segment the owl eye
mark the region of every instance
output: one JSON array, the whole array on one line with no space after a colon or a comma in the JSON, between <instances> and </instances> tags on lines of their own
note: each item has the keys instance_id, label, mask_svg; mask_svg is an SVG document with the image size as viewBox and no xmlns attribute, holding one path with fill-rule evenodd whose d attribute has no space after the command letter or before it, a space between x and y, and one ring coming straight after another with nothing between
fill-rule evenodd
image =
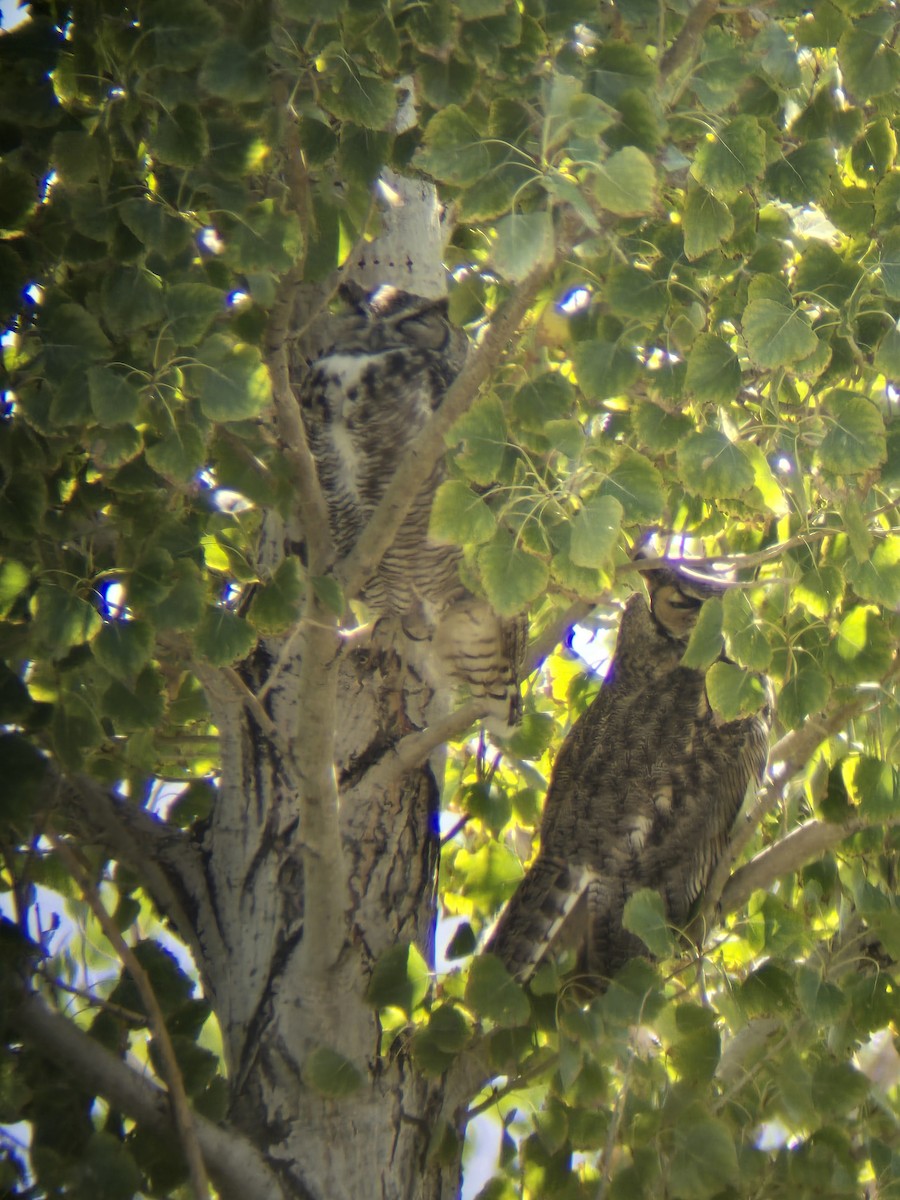
<instances>
[{"instance_id":1,"label":"owl eye","mask_svg":"<svg viewBox=\"0 0 900 1200\"><path fill-rule=\"evenodd\" d=\"M404 335L412 344L429 349L439 350L443 348L447 340L447 328L446 321L434 307L427 310L414 314L403 321L400 327Z\"/></svg>"},{"instance_id":2,"label":"owl eye","mask_svg":"<svg viewBox=\"0 0 900 1200\"><path fill-rule=\"evenodd\" d=\"M682 593L675 593L671 596L667 597L667 602L670 608L682 611L687 611L699 609L702 605L702 601L696 598L687 596Z\"/></svg>"}]
</instances>

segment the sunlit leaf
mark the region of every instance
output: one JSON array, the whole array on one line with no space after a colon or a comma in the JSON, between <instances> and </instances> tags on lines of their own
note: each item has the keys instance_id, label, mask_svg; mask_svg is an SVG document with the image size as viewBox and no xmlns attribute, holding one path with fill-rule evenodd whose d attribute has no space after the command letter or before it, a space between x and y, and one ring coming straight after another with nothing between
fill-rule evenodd
<instances>
[{"instance_id":1,"label":"sunlit leaf","mask_svg":"<svg viewBox=\"0 0 900 1200\"><path fill-rule=\"evenodd\" d=\"M303 1063L302 1076L306 1085L325 1097L337 1099L350 1095L363 1085L363 1076L354 1064L336 1050L328 1046L319 1045L309 1054Z\"/></svg>"},{"instance_id":2,"label":"sunlit leaf","mask_svg":"<svg viewBox=\"0 0 900 1200\"><path fill-rule=\"evenodd\" d=\"M623 927L640 938L655 957L666 957L672 954L673 947L672 935L667 923L664 903L659 893L651 888L642 888L631 895L625 904L622 921Z\"/></svg>"},{"instance_id":3,"label":"sunlit leaf","mask_svg":"<svg viewBox=\"0 0 900 1200\"><path fill-rule=\"evenodd\" d=\"M407 1014L411 1014L421 1003L427 993L430 975L427 965L416 947L410 944L400 944L393 947L380 956L373 969L366 994L366 999L373 1007L382 1008L391 1006L403 1009Z\"/></svg>"},{"instance_id":4,"label":"sunlit leaf","mask_svg":"<svg viewBox=\"0 0 900 1200\"><path fill-rule=\"evenodd\" d=\"M475 959L470 967L465 996L467 1006L480 1017L502 1026L524 1025L529 1019L530 1007L524 992L499 960L492 955L486 954Z\"/></svg>"}]
</instances>

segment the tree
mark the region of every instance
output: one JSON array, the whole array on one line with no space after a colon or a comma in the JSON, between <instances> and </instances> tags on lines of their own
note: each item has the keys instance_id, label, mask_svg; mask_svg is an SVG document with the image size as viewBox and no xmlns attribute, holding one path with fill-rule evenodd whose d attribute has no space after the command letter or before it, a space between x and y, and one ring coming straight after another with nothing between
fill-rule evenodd
<instances>
[{"instance_id":1,"label":"tree","mask_svg":"<svg viewBox=\"0 0 900 1200\"><path fill-rule=\"evenodd\" d=\"M900 170L895 169L899 64L894 7L861 0L735 5L566 0L135 2L33 0L26 23L0 37L0 266L5 410L0 428L0 707L3 772L2 1120L28 1122L30 1154L4 1140L3 1187L10 1196L208 1195L207 1174L222 1197L456 1197L466 1123L483 1111L503 1124L500 1163L481 1197L896 1196L900 1183L895 1027L900 923L896 909L898 505L900 333ZM685 951L645 895L628 916L655 958L631 962L601 997L579 1002L551 964L524 991L491 956L466 957L523 875L554 750L597 684L565 640L574 623L607 637L622 598L639 585L630 556L651 530L668 551L731 564L746 585L708 607L689 650L725 718L755 703L752 674L767 671L777 691L777 737L768 778L704 904L704 952ZM441 252L451 273L450 310L476 348L351 555L336 563L293 392L289 353L333 307L341 279L439 290ZM533 639L522 729L500 746L478 733L479 704L417 679L400 641L368 626L356 595L401 521L404 504L443 454L450 474L434 502L433 531L463 548L466 580L506 616L528 610ZM451 971L433 970L437 912L457 920ZM57 938L45 888L77 928L68 942Z\"/></svg>"}]
</instances>

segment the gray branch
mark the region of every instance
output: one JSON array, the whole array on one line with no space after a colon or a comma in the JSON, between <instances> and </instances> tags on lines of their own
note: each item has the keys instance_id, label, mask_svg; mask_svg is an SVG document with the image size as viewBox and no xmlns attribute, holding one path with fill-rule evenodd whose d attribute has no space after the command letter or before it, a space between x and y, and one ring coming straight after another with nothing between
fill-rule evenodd
<instances>
[{"instance_id":1,"label":"gray branch","mask_svg":"<svg viewBox=\"0 0 900 1200\"><path fill-rule=\"evenodd\" d=\"M67 820L74 820L92 841L99 845L114 859L135 872L159 911L170 920L181 938L191 949L204 977L209 959L226 953L219 940L216 920L200 855L183 832L82 774L64 775L54 764L48 764L42 795L45 807L63 809Z\"/></svg>"},{"instance_id":2,"label":"gray branch","mask_svg":"<svg viewBox=\"0 0 900 1200\"><path fill-rule=\"evenodd\" d=\"M13 1014L14 1024L23 1039L56 1064L62 1065L87 1088L95 1091L139 1124L159 1134L170 1135L175 1142L175 1132L167 1093L53 1010L37 995L29 995ZM230 1200L243 1200L247 1197L284 1197L284 1192L278 1180L254 1146L235 1130L223 1128L195 1114L197 1138L210 1174L222 1196Z\"/></svg>"},{"instance_id":3,"label":"gray branch","mask_svg":"<svg viewBox=\"0 0 900 1200\"><path fill-rule=\"evenodd\" d=\"M747 902L754 891L768 888L778 879L799 869L865 827L866 822L859 820L837 825L812 819L762 851L736 871L728 880L723 890L720 902L721 913L727 914L738 910Z\"/></svg>"}]
</instances>

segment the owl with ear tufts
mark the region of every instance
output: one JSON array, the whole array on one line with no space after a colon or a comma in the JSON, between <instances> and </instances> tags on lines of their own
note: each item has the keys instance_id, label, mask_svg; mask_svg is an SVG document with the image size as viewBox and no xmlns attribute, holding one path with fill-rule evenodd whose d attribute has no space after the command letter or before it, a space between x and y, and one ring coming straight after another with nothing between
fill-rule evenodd
<instances>
[{"instance_id":1,"label":"owl with ear tufts","mask_svg":"<svg viewBox=\"0 0 900 1200\"><path fill-rule=\"evenodd\" d=\"M660 893L670 926L684 930L724 851L748 790L759 785L767 760L771 713L768 702L754 714L723 722L709 706L703 672L680 663L704 599L722 593L725 584L689 576L686 570L662 568L643 572L650 603L638 592L625 605L613 658L600 692L566 736L553 769L542 820L539 853L507 907L486 947L524 982L544 958L574 949L579 971L589 987L598 988L630 957L648 953L642 942L622 926L625 903L637 891L647 887Z\"/></svg>"},{"instance_id":2,"label":"owl with ear tufts","mask_svg":"<svg viewBox=\"0 0 900 1200\"><path fill-rule=\"evenodd\" d=\"M432 417L466 360L468 342L465 333L449 321L446 300L430 300L385 286L367 297L359 288L341 289L350 311L327 322L328 338L309 362L295 363L293 375L303 423L328 511L330 530L338 560L349 553L361 537L406 450ZM412 651L435 686L452 680L486 703L489 727L504 735L520 720L519 673L524 655L527 628L524 617L500 618L485 600L472 594L459 580L460 549L432 539L428 526L435 492L445 477L444 463L439 461L417 494L392 543L359 596L376 615L398 618Z\"/></svg>"}]
</instances>

